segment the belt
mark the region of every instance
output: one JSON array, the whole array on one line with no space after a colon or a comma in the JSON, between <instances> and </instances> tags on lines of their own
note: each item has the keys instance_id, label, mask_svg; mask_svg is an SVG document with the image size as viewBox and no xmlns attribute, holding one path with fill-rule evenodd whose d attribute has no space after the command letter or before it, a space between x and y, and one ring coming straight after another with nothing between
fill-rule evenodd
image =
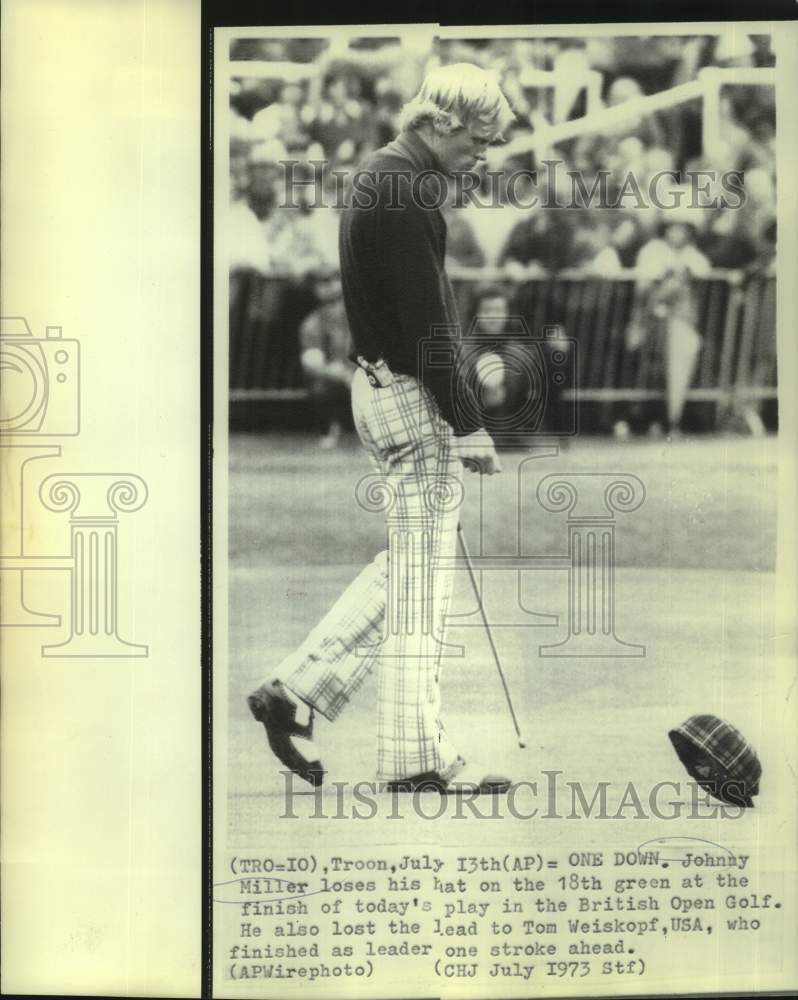
<instances>
[{"instance_id":1,"label":"belt","mask_svg":"<svg viewBox=\"0 0 798 1000\"><path fill-rule=\"evenodd\" d=\"M383 358L379 358L376 362L370 362L361 355L357 355L357 363L365 372L372 387L377 388L383 388L393 385L394 381L394 375Z\"/></svg>"}]
</instances>

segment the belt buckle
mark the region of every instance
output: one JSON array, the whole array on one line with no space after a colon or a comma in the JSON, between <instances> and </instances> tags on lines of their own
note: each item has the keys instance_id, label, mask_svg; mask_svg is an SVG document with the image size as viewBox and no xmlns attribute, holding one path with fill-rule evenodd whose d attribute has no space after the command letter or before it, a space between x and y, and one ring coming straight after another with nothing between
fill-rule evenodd
<instances>
[{"instance_id":1,"label":"belt buckle","mask_svg":"<svg viewBox=\"0 0 798 1000\"><path fill-rule=\"evenodd\" d=\"M394 382L394 376L384 359L380 358L374 363L369 362L363 356L357 355L357 364L364 370L371 385L375 388L382 388L391 386Z\"/></svg>"}]
</instances>

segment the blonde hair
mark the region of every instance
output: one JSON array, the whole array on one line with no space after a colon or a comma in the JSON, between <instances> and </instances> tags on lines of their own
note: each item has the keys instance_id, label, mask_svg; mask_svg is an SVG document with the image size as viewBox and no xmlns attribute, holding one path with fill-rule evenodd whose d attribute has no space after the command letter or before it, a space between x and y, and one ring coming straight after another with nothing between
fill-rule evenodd
<instances>
[{"instance_id":1,"label":"blonde hair","mask_svg":"<svg viewBox=\"0 0 798 1000\"><path fill-rule=\"evenodd\" d=\"M415 129L428 122L439 134L449 134L458 129L476 124L497 131L497 138L514 121L515 115L500 88L495 74L469 63L458 63L436 68L427 74L417 95L402 110L399 122L401 129Z\"/></svg>"}]
</instances>

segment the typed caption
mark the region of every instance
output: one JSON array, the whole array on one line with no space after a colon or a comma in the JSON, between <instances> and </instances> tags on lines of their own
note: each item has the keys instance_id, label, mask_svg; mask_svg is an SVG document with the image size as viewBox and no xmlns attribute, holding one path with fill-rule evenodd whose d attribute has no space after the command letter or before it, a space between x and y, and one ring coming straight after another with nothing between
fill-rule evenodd
<instances>
[{"instance_id":1,"label":"typed caption","mask_svg":"<svg viewBox=\"0 0 798 1000\"><path fill-rule=\"evenodd\" d=\"M676 851L668 838L660 846L621 850L565 850L521 853L479 854L435 850L349 857L341 853L294 855L247 854L228 857L229 879L216 884L218 956L226 982L251 983L272 980L322 989L329 979L365 980L408 975L434 981L542 983L568 979L611 982L663 973L669 950L661 947L668 940L717 948L751 948L752 938L781 937L782 905L776 880L753 875L749 857L703 840L682 838Z\"/></svg>"}]
</instances>

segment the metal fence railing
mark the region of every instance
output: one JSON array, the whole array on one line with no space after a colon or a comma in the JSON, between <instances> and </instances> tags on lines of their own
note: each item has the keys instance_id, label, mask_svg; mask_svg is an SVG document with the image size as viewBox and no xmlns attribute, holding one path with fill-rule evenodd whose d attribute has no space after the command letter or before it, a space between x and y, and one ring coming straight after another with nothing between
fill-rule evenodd
<instances>
[{"instance_id":1,"label":"metal fence railing","mask_svg":"<svg viewBox=\"0 0 798 1000\"><path fill-rule=\"evenodd\" d=\"M616 402L654 400L664 397L661 350L654 335L634 349L630 346L628 332L639 293L634 272L624 272L620 277L599 277L572 270L552 275L510 279L499 271L451 269L452 280L464 327L473 319L479 286L502 279L504 289L510 288L510 312L523 317L532 336L540 336L543 326L560 325L565 335L578 343L575 393L581 402ZM707 277L692 279L695 323L702 340L688 399L716 403L716 417L777 397L775 278L771 273L713 272ZM315 304L309 284L285 277L265 276L249 270L235 270L230 278L230 400L305 398L298 346L298 329Z\"/></svg>"}]
</instances>

